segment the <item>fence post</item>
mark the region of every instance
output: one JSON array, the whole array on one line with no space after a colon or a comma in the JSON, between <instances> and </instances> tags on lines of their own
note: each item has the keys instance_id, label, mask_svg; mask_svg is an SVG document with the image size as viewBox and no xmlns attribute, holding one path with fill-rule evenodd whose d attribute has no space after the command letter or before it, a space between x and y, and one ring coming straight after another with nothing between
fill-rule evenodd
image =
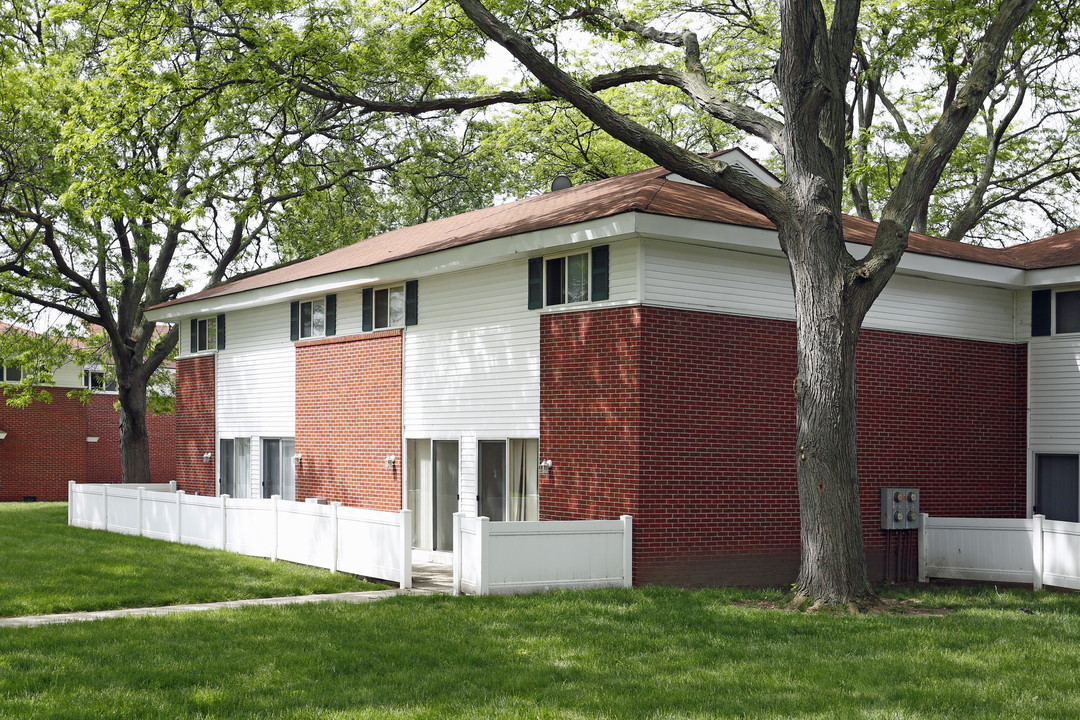
<instances>
[{"instance_id":1,"label":"fence post","mask_svg":"<svg viewBox=\"0 0 1080 720\"><path fill-rule=\"evenodd\" d=\"M176 529L176 537L175 542L182 545L182 515L183 499L185 492L182 490L177 490L175 495L176 499L176 510L177 514Z\"/></svg>"},{"instance_id":2,"label":"fence post","mask_svg":"<svg viewBox=\"0 0 1080 720\"><path fill-rule=\"evenodd\" d=\"M1043 522L1046 517L1041 514L1037 514L1032 516L1032 549L1033 571L1033 585L1035 590L1041 590L1043 586L1044 554Z\"/></svg>"},{"instance_id":3,"label":"fence post","mask_svg":"<svg viewBox=\"0 0 1080 720\"><path fill-rule=\"evenodd\" d=\"M174 493L177 489L177 484L175 480L173 480L168 483L170 491L174 491Z\"/></svg>"},{"instance_id":4,"label":"fence post","mask_svg":"<svg viewBox=\"0 0 1080 720\"><path fill-rule=\"evenodd\" d=\"M455 597L461 594L462 539L461 524L462 513L456 511L453 515L453 526L452 530L453 534L453 588L452 592Z\"/></svg>"},{"instance_id":5,"label":"fence post","mask_svg":"<svg viewBox=\"0 0 1080 720\"><path fill-rule=\"evenodd\" d=\"M401 528L400 545L402 556L402 571L400 587L404 589L408 589L412 587L412 540L411 533L412 527L411 510L407 509L402 509L400 513L400 524Z\"/></svg>"},{"instance_id":6,"label":"fence post","mask_svg":"<svg viewBox=\"0 0 1080 720\"><path fill-rule=\"evenodd\" d=\"M930 516L926 513L919 513L918 550L918 581L922 583L928 582L927 568L928 554L928 533L927 522Z\"/></svg>"},{"instance_id":7,"label":"fence post","mask_svg":"<svg viewBox=\"0 0 1080 720\"><path fill-rule=\"evenodd\" d=\"M227 547L227 500L229 497L228 493L220 496L221 522L222 526L221 533L221 549L226 551Z\"/></svg>"},{"instance_id":8,"label":"fence post","mask_svg":"<svg viewBox=\"0 0 1080 720\"><path fill-rule=\"evenodd\" d=\"M137 513L137 527L139 537L144 536L143 525L144 527L144 510L143 506L144 500L144 493L145 491L143 486L139 486L137 489L137 504L138 508Z\"/></svg>"},{"instance_id":9,"label":"fence post","mask_svg":"<svg viewBox=\"0 0 1080 720\"><path fill-rule=\"evenodd\" d=\"M489 594L490 586L490 518L483 516L477 518L478 522L478 530L477 537L479 548L479 554L480 558L479 562L480 574L477 585L477 594L482 596Z\"/></svg>"},{"instance_id":10,"label":"fence post","mask_svg":"<svg viewBox=\"0 0 1080 720\"><path fill-rule=\"evenodd\" d=\"M623 570L624 576L623 583L623 587L630 588L633 583L632 544L632 531L633 521L631 515L623 515L619 517L623 523Z\"/></svg>"},{"instance_id":11,"label":"fence post","mask_svg":"<svg viewBox=\"0 0 1080 720\"><path fill-rule=\"evenodd\" d=\"M278 502L280 499L280 495L271 495L272 504L271 507L273 519L272 526L272 536L271 561L277 562L278 556L279 532Z\"/></svg>"},{"instance_id":12,"label":"fence post","mask_svg":"<svg viewBox=\"0 0 1080 720\"><path fill-rule=\"evenodd\" d=\"M338 539L339 537L339 526L338 509L342 503L333 500L330 504L330 517L331 553L329 570L333 573L337 573L339 545Z\"/></svg>"},{"instance_id":13,"label":"fence post","mask_svg":"<svg viewBox=\"0 0 1080 720\"><path fill-rule=\"evenodd\" d=\"M103 484L103 506L104 524L104 528L107 532L109 530L108 493L109 484Z\"/></svg>"},{"instance_id":14,"label":"fence post","mask_svg":"<svg viewBox=\"0 0 1080 720\"><path fill-rule=\"evenodd\" d=\"M76 481L69 481L68 484L69 495L68 500L68 525L72 526L74 499Z\"/></svg>"}]
</instances>

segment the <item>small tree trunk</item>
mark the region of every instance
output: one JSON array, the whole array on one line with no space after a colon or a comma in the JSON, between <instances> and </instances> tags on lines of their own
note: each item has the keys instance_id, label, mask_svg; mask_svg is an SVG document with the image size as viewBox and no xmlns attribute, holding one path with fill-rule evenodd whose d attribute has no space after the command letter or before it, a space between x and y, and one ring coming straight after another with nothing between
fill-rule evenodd
<instances>
[{"instance_id":1,"label":"small tree trunk","mask_svg":"<svg viewBox=\"0 0 1080 720\"><path fill-rule=\"evenodd\" d=\"M146 421L146 388L145 383L134 382L120 383L119 392L120 416L119 422L122 478L123 483L147 483L151 482L150 471L150 463L149 440Z\"/></svg>"},{"instance_id":2,"label":"small tree trunk","mask_svg":"<svg viewBox=\"0 0 1080 720\"><path fill-rule=\"evenodd\" d=\"M821 604L855 602L872 594L866 569L857 468L856 420L856 345L864 311L846 283L847 257L838 238L812 237L807 223L793 231L801 237L787 244L802 256L791 263L796 309L798 344L798 373L795 387L797 411L797 449L796 458L801 520L801 563L796 593ZM840 232L828 222L816 230L820 236Z\"/></svg>"}]
</instances>

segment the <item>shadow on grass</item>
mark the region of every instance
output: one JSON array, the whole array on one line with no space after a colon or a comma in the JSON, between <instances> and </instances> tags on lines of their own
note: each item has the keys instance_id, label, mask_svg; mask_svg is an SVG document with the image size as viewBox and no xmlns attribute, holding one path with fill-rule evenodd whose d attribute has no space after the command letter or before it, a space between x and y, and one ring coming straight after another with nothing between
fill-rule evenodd
<instances>
[{"instance_id":1,"label":"shadow on grass","mask_svg":"<svg viewBox=\"0 0 1080 720\"><path fill-rule=\"evenodd\" d=\"M338 605L268 608L0 632L0 705L13 717L227 718L240 717L321 718L576 718L849 717L864 718L981 717L1074 718L1080 716L1074 673L1080 653L1080 598L1069 600L1068 613L1050 609L1035 615L977 600L945 617L812 616L735 606L761 593L643 589L504 598L401 597L362 606Z\"/></svg>"}]
</instances>

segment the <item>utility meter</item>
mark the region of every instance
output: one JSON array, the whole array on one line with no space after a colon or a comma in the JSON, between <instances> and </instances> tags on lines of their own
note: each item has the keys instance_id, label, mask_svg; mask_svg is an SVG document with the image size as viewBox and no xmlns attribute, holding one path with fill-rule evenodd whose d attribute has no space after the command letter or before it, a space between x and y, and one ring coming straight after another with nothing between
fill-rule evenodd
<instances>
[{"instance_id":1,"label":"utility meter","mask_svg":"<svg viewBox=\"0 0 1080 720\"><path fill-rule=\"evenodd\" d=\"M906 530L918 528L919 518L919 490L910 488L883 488L881 492L881 527L885 530Z\"/></svg>"}]
</instances>

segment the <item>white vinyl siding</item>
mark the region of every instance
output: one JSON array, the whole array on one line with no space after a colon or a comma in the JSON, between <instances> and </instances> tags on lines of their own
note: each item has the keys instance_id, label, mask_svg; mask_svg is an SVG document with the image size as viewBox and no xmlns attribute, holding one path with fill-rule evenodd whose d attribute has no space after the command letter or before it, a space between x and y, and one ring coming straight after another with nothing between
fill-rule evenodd
<instances>
[{"instance_id":1,"label":"white vinyl siding","mask_svg":"<svg viewBox=\"0 0 1080 720\"><path fill-rule=\"evenodd\" d=\"M648 240L645 245L644 302L649 304L780 319L794 319L794 303L786 260L781 257L759 255L666 241ZM868 313L864 327L972 339L1010 342L1014 340L1014 293L1009 290L896 275Z\"/></svg>"},{"instance_id":2,"label":"white vinyl siding","mask_svg":"<svg viewBox=\"0 0 1080 720\"><path fill-rule=\"evenodd\" d=\"M216 354L216 421L218 438L250 438L250 497L261 497L261 438L295 437L295 350L289 336L289 303L279 303L263 307L229 313L227 319L227 347Z\"/></svg>"},{"instance_id":3,"label":"white vinyl siding","mask_svg":"<svg viewBox=\"0 0 1080 720\"><path fill-rule=\"evenodd\" d=\"M471 432L486 436L510 433L539 434L539 312L527 309L527 269L525 261L453 274L422 279L419 305L420 323L404 333L403 419L408 438L448 438Z\"/></svg>"},{"instance_id":4,"label":"white vinyl siding","mask_svg":"<svg viewBox=\"0 0 1080 720\"><path fill-rule=\"evenodd\" d=\"M1080 451L1080 336L1065 336L1032 338L1028 348L1029 376L1029 445L1033 450L1074 448Z\"/></svg>"}]
</instances>

